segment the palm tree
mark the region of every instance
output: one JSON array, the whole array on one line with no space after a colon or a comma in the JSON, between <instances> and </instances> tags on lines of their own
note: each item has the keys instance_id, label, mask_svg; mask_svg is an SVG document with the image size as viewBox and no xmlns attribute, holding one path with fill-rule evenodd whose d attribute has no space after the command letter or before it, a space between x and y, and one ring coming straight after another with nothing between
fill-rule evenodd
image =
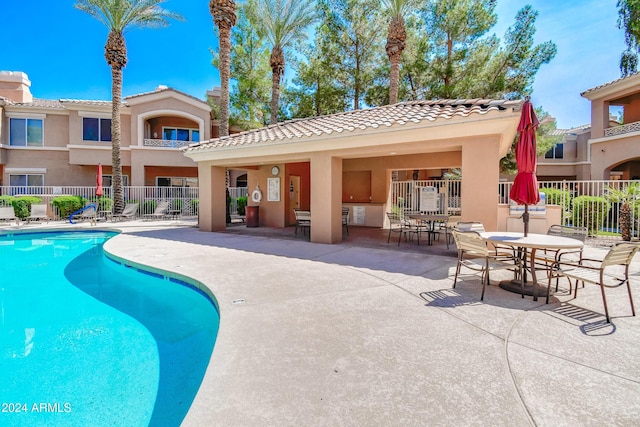
<instances>
[{"instance_id":1,"label":"palm tree","mask_svg":"<svg viewBox=\"0 0 640 427\"><path fill-rule=\"evenodd\" d=\"M400 70L400 66L407 36L404 16L412 6L413 0L381 0L391 15L386 46L386 52L389 58L391 66L390 72L389 103L393 104L397 103Z\"/></svg>"},{"instance_id":2,"label":"palm tree","mask_svg":"<svg viewBox=\"0 0 640 427\"><path fill-rule=\"evenodd\" d=\"M304 30L316 20L315 0L257 0L257 20L261 33L267 37L272 46L270 58L270 65L272 69L272 91L270 124L277 123L277 115L279 106L280 86L280 79L284 73L285 65L284 49L292 42L307 37Z\"/></svg>"},{"instance_id":3,"label":"palm tree","mask_svg":"<svg viewBox=\"0 0 640 427\"><path fill-rule=\"evenodd\" d=\"M122 172L120 146L121 142L121 132L120 111L122 100L122 70L127 64L127 53L124 35L127 30L138 27L163 27L168 25L170 19L183 20L181 15L167 11L159 6L166 0L78 0L74 7L85 12L105 25L109 32L105 48L105 59L111 68L112 80L112 120L111 124L112 140L112 162L114 209L114 214L120 214L124 208L124 191L122 183Z\"/></svg>"},{"instance_id":4,"label":"palm tree","mask_svg":"<svg viewBox=\"0 0 640 427\"><path fill-rule=\"evenodd\" d=\"M209 4L210 12L219 32L219 68L221 84L220 111L219 118L220 123L219 132L219 136L229 136L229 101L230 97L229 92L230 68L231 34L231 29L237 23L236 6L234 0L210 0Z\"/></svg>"},{"instance_id":5,"label":"palm tree","mask_svg":"<svg viewBox=\"0 0 640 427\"><path fill-rule=\"evenodd\" d=\"M623 241L631 241L632 217L632 206L637 206L637 200L640 199L640 183L631 183L618 188L610 185L607 189L606 198L611 202L620 203L619 216L619 223L621 235Z\"/></svg>"}]
</instances>

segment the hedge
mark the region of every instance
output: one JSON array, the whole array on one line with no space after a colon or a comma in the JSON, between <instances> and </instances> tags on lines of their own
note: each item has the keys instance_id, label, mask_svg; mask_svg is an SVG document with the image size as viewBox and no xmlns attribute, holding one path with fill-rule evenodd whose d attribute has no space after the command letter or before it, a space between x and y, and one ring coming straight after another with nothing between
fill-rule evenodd
<instances>
[{"instance_id":1,"label":"hedge","mask_svg":"<svg viewBox=\"0 0 640 427\"><path fill-rule=\"evenodd\" d=\"M611 205L605 198L594 196L578 196L573 201L573 226L586 226L588 229L590 234L597 234L603 224L603 222L609 212Z\"/></svg>"},{"instance_id":2,"label":"hedge","mask_svg":"<svg viewBox=\"0 0 640 427\"><path fill-rule=\"evenodd\" d=\"M59 216L63 219L68 217L71 213L80 209L85 206L85 199L80 196L66 195L64 196L58 196L53 198L51 202L52 206L56 207L58 211Z\"/></svg>"}]
</instances>

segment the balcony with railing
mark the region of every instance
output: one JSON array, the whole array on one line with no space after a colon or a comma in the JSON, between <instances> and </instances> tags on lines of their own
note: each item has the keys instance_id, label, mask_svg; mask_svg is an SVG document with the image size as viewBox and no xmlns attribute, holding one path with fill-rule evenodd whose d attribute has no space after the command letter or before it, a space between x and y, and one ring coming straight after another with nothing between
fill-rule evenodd
<instances>
[{"instance_id":1,"label":"balcony with railing","mask_svg":"<svg viewBox=\"0 0 640 427\"><path fill-rule=\"evenodd\" d=\"M634 132L640 132L640 121L636 122L632 122L627 124L606 128L604 131L605 137L608 137L621 135Z\"/></svg>"},{"instance_id":2,"label":"balcony with railing","mask_svg":"<svg viewBox=\"0 0 640 427\"><path fill-rule=\"evenodd\" d=\"M195 142L191 141L170 140L160 139L151 139L145 138L143 141L143 145L146 147L172 148L179 148L187 146Z\"/></svg>"}]
</instances>

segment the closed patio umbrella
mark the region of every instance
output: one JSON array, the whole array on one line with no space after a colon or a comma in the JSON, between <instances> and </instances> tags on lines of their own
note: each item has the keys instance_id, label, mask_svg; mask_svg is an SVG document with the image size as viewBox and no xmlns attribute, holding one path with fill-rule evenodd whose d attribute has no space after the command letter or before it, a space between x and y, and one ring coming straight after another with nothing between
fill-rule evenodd
<instances>
[{"instance_id":1,"label":"closed patio umbrella","mask_svg":"<svg viewBox=\"0 0 640 427\"><path fill-rule=\"evenodd\" d=\"M97 167L96 182L96 188L95 195L98 197L104 196L102 195L104 194L103 189L102 167L100 163L99 163Z\"/></svg>"},{"instance_id":2,"label":"closed patio umbrella","mask_svg":"<svg viewBox=\"0 0 640 427\"><path fill-rule=\"evenodd\" d=\"M521 117L518 127L519 136L516 145L515 151L517 167L518 171L510 192L510 199L521 205L525 205L525 210L523 215L524 229L524 235L527 236L529 225L529 218L528 205L534 205L538 203L540 199L536 174L537 157L536 152L536 129L540 125L529 97L527 96L522 106Z\"/></svg>"}]
</instances>

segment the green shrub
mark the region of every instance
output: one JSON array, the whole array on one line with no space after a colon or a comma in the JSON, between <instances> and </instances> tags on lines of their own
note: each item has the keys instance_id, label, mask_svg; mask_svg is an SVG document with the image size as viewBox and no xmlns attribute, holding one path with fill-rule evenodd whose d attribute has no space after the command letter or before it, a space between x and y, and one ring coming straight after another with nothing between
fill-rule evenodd
<instances>
[{"instance_id":1,"label":"green shrub","mask_svg":"<svg viewBox=\"0 0 640 427\"><path fill-rule=\"evenodd\" d=\"M99 197L97 198L98 210L101 211L111 211L113 206L113 199L112 199L108 197Z\"/></svg>"},{"instance_id":2,"label":"green shrub","mask_svg":"<svg viewBox=\"0 0 640 427\"><path fill-rule=\"evenodd\" d=\"M391 212L400 216L402 216L404 211L404 205L405 205L403 197L398 197L397 202L397 206L392 206L391 211Z\"/></svg>"},{"instance_id":3,"label":"green shrub","mask_svg":"<svg viewBox=\"0 0 640 427\"><path fill-rule=\"evenodd\" d=\"M245 215L245 209L247 205L247 196L237 197L237 214L240 215Z\"/></svg>"},{"instance_id":4,"label":"green shrub","mask_svg":"<svg viewBox=\"0 0 640 427\"><path fill-rule=\"evenodd\" d=\"M57 209L58 213L61 218L66 218L73 212L83 208L85 204L85 200L80 196L64 195L66 196L57 196L52 199L51 204Z\"/></svg>"},{"instance_id":5,"label":"green shrub","mask_svg":"<svg viewBox=\"0 0 640 427\"><path fill-rule=\"evenodd\" d=\"M8 195L2 195L4 196L0 196L0 206L12 206L14 201L15 197Z\"/></svg>"},{"instance_id":6,"label":"green shrub","mask_svg":"<svg viewBox=\"0 0 640 427\"><path fill-rule=\"evenodd\" d=\"M550 188L544 187L540 189L540 193L545 193L546 197L546 204L560 205L566 211L570 210L572 199L572 193L568 190L564 190L556 188Z\"/></svg>"},{"instance_id":7,"label":"green shrub","mask_svg":"<svg viewBox=\"0 0 640 427\"><path fill-rule=\"evenodd\" d=\"M588 228L590 234L597 234L602 225L604 220L610 209L611 205L605 198L593 196L578 196L573 201L573 226L584 226Z\"/></svg>"},{"instance_id":8,"label":"green shrub","mask_svg":"<svg viewBox=\"0 0 640 427\"><path fill-rule=\"evenodd\" d=\"M191 210L193 215L198 215L199 201L198 199L192 199L191 201L190 199L190 204Z\"/></svg>"},{"instance_id":9,"label":"green shrub","mask_svg":"<svg viewBox=\"0 0 640 427\"><path fill-rule=\"evenodd\" d=\"M146 200L143 205L142 208L142 213L145 214L151 214L154 212L157 205L157 202L153 200Z\"/></svg>"},{"instance_id":10,"label":"green shrub","mask_svg":"<svg viewBox=\"0 0 640 427\"><path fill-rule=\"evenodd\" d=\"M31 209L31 204L38 204L42 202L41 198L33 196L24 196L20 197L15 197L12 203L14 208L15 213L17 217L23 220L29 217Z\"/></svg>"},{"instance_id":11,"label":"green shrub","mask_svg":"<svg viewBox=\"0 0 640 427\"><path fill-rule=\"evenodd\" d=\"M170 205L170 209L173 210L181 212L183 211L183 200L181 199L173 199Z\"/></svg>"}]
</instances>

